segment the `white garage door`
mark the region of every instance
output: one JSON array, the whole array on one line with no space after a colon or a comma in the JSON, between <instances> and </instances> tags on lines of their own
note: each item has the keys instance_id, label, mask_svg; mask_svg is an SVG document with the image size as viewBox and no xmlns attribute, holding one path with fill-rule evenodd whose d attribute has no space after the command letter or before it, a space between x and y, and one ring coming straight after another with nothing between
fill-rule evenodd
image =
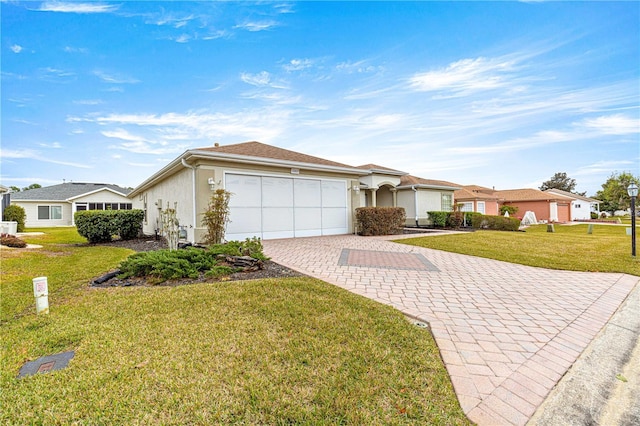
<instances>
[{"instance_id":1,"label":"white garage door","mask_svg":"<svg viewBox=\"0 0 640 426\"><path fill-rule=\"evenodd\" d=\"M266 239L343 234L348 233L346 181L333 180L277 177L236 174L225 174L225 189L232 193L230 201L230 222L227 227L226 240L241 240L255 236Z\"/></svg>"}]
</instances>

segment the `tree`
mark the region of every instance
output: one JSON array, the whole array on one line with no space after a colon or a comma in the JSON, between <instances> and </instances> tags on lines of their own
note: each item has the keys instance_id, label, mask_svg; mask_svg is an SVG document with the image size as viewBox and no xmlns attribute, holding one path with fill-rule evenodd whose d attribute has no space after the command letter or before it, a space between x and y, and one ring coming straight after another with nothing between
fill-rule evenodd
<instances>
[{"instance_id":1,"label":"tree","mask_svg":"<svg viewBox=\"0 0 640 426\"><path fill-rule=\"evenodd\" d=\"M539 188L542 192L549 189L557 189L568 192L573 193L576 186L576 182L575 179L569 178L565 172L557 172L551 179L544 182L542 184ZM583 193L578 195L584 195Z\"/></svg>"},{"instance_id":2,"label":"tree","mask_svg":"<svg viewBox=\"0 0 640 426\"><path fill-rule=\"evenodd\" d=\"M22 188L22 191L27 191L27 190L40 188L43 187L39 184L36 183L32 184L27 187Z\"/></svg>"},{"instance_id":3,"label":"tree","mask_svg":"<svg viewBox=\"0 0 640 426\"><path fill-rule=\"evenodd\" d=\"M630 206L630 198L627 192L627 188L631 183L640 184L640 178L634 177L631 173L627 172L620 173L614 172L602 186L602 190L600 190L596 193L595 198L601 201L600 210L613 213L617 210L627 210Z\"/></svg>"},{"instance_id":4,"label":"tree","mask_svg":"<svg viewBox=\"0 0 640 426\"><path fill-rule=\"evenodd\" d=\"M19 192L22 190L19 187L15 186L10 186L11 191L15 193L15 192Z\"/></svg>"}]
</instances>

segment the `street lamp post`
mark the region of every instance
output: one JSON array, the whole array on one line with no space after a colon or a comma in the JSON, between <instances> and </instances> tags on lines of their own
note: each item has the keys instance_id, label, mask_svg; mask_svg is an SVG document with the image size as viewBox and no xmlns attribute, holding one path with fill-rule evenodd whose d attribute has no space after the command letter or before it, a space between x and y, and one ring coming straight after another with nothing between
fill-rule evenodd
<instances>
[{"instance_id":1,"label":"street lamp post","mask_svg":"<svg viewBox=\"0 0 640 426\"><path fill-rule=\"evenodd\" d=\"M631 228L632 250L632 256L635 257L636 255L636 222L635 201L638 194L638 186L632 182L627 189L628 194L631 200Z\"/></svg>"}]
</instances>

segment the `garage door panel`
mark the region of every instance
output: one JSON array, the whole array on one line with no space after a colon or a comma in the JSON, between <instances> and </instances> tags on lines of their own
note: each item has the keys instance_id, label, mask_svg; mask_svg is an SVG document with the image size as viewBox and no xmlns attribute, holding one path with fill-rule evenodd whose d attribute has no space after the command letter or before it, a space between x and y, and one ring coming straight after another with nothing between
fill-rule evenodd
<instances>
[{"instance_id":1,"label":"garage door panel","mask_svg":"<svg viewBox=\"0 0 640 426\"><path fill-rule=\"evenodd\" d=\"M342 208L322 208L322 235L328 235L343 234L348 232L346 209Z\"/></svg>"},{"instance_id":2,"label":"garage door panel","mask_svg":"<svg viewBox=\"0 0 640 426\"><path fill-rule=\"evenodd\" d=\"M299 179L294 180L294 195L296 208L305 207L321 207L322 200L321 191L321 180Z\"/></svg>"},{"instance_id":3,"label":"garage door panel","mask_svg":"<svg viewBox=\"0 0 640 426\"><path fill-rule=\"evenodd\" d=\"M344 234L348 232L347 203L346 182L330 180L233 174L227 174L225 178L226 189L233 193L230 202L230 222L227 228L227 239L241 239L256 236L266 239L324 235Z\"/></svg>"},{"instance_id":4,"label":"garage door panel","mask_svg":"<svg viewBox=\"0 0 640 426\"><path fill-rule=\"evenodd\" d=\"M322 181L322 207L324 208L339 207L346 208L346 183L338 181Z\"/></svg>"},{"instance_id":5,"label":"garage door panel","mask_svg":"<svg viewBox=\"0 0 640 426\"><path fill-rule=\"evenodd\" d=\"M226 176L225 189L232 193L229 204L230 207L260 207L262 204L262 191L261 180L259 176L239 175L228 174Z\"/></svg>"},{"instance_id":6,"label":"garage door panel","mask_svg":"<svg viewBox=\"0 0 640 426\"><path fill-rule=\"evenodd\" d=\"M263 207L288 207L293 206L293 180L289 178L262 177L262 193Z\"/></svg>"}]
</instances>

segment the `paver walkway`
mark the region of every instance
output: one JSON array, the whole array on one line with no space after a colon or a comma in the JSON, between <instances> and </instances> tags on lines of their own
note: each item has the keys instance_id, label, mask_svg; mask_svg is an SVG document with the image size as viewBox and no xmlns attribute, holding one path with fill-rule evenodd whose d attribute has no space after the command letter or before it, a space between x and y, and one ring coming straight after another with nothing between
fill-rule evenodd
<instances>
[{"instance_id":1,"label":"paver walkway","mask_svg":"<svg viewBox=\"0 0 640 426\"><path fill-rule=\"evenodd\" d=\"M623 274L574 272L543 269L394 243L388 240L414 236L366 237L343 235L334 236L264 241L265 253L278 263L367 297L392 306L406 314L430 325L463 410L471 420L480 425L524 425L554 386L596 335L638 282L639 278Z\"/></svg>"}]
</instances>

